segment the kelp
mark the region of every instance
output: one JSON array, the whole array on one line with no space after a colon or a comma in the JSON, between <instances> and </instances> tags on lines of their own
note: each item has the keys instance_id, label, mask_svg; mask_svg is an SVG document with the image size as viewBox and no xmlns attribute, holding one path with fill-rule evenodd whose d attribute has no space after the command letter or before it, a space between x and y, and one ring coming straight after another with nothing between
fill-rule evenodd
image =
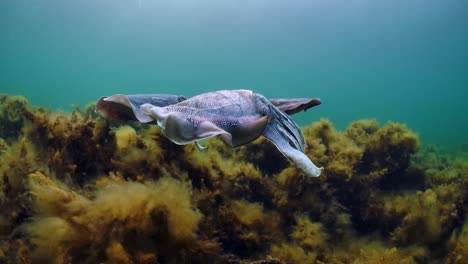
<instances>
[{"instance_id":1,"label":"kelp","mask_svg":"<svg viewBox=\"0 0 468 264\"><path fill-rule=\"evenodd\" d=\"M107 121L96 114L92 105L66 113L29 105L25 97L0 95L0 263L451 263L464 263L468 257L468 154L462 148L455 154L446 153L433 146L421 146L417 135L405 125L391 122L380 126L376 120L361 120L353 122L343 131L337 130L329 120L323 119L303 128L307 146L304 153L325 169L319 178L308 178L277 151L271 143L261 138L252 143L232 149L216 138L202 142L206 149L200 152L194 144L182 146L176 145L165 138L155 124L123 123Z\"/></svg>"}]
</instances>

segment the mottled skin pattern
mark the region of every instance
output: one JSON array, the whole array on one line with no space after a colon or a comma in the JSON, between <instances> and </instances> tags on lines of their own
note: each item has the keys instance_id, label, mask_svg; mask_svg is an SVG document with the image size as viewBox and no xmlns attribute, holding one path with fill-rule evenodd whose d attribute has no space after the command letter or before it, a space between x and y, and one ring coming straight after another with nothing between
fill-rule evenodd
<instances>
[{"instance_id":1,"label":"mottled skin pattern","mask_svg":"<svg viewBox=\"0 0 468 264\"><path fill-rule=\"evenodd\" d=\"M176 144L188 144L199 140L220 135L226 143L234 147L251 142L262 135L272 142L284 155L290 159L309 176L319 176L322 169L314 165L303 152L305 141L302 133L296 124L287 114L276 107L265 97L248 90L226 90L202 94L172 105L162 107L144 103L141 107L141 111L155 120L161 128L163 134Z\"/></svg>"},{"instance_id":2,"label":"mottled skin pattern","mask_svg":"<svg viewBox=\"0 0 468 264\"><path fill-rule=\"evenodd\" d=\"M238 92L226 91L207 93L193 97L180 103L164 107L158 107L148 104L142 106L142 111L155 119L165 135L174 142L178 144L186 144L214 136L221 135L225 142L233 147L248 143L259 137L265 128L268 122L268 116L265 108L257 96L253 96L252 92L247 90L239 90Z\"/></svg>"},{"instance_id":3,"label":"mottled skin pattern","mask_svg":"<svg viewBox=\"0 0 468 264\"><path fill-rule=\"evenodd\" d=\"M257 98L252 97L252 92L245 90L241 90L235 93L229 92L215 92L198 95L177 104L164 107L167 111L172 112L177 115L183 116L187 118L196 126L205 121L210 121L224 128L229 128L230 126L234 126L257 119L265 115L261 113L261 109L257 109Z\"/></svg>"}]
</instances>

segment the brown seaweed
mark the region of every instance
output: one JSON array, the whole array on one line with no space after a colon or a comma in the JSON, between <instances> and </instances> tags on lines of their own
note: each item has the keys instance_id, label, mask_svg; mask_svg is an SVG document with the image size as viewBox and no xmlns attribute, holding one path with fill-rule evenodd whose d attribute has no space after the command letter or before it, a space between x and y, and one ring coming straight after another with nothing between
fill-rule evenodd
<instances>
[{"instance_id":1,"label":"brown seaweed","mask_svg":"<svg viewBox=\"0 0 468 264\"><path fill-rule=\"evenodd\" d=\"M112 123L96 115L92 105L83 109L77 108L71 113L53 112L45 108L30 106L25 98L2 95L0 99L0 263L307 263L464 263L468 257L468 154L462 150L456 154L444 153L435 147L421 145L417 135L403 124L389 123L380 126L376 120L353 121L345 131L336 130L330 120L322 120L302 128L308 145L304 152L326 168L319 178L304 178L299 169L289 166L288 160L276 152L272 144L261 138L251 144L228 150L221 140L215 138L204 142L208 149L200 152L195 145L178 146L163 137L157 126L134 123Z\"/></svg>"}]
</instances>

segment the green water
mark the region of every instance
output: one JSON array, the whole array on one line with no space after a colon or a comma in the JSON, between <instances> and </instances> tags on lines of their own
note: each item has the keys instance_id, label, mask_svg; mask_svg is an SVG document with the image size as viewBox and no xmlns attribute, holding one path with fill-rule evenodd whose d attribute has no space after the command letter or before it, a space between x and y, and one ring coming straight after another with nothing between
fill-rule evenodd
<instances>
[{"instance_id":1,"label":"green water","mask_svg":"<svg viewBox=\"0 0 468 264\"><path fill-rule=\"evenodd\" d=\"M294 116L302 126L323 117L330 119L340 130L353 120L365 118L376 118L382 123L393 121L407 123L409 127L418 132L425 143L433 143L449 147L459 147L468 144L468 4L467 0L397 0L391 1L359 0L355 1L323 0L286 1L274 0L209 0L205 1L185 0L76 0L0 0L0 93L25 95L32 104L67 110L71 104L85 105L104 95L119 93L174 93L189 96L212 90L248 88L270 97L320 97L324 103L312 111Z\"/></svg>"}]
</instances>

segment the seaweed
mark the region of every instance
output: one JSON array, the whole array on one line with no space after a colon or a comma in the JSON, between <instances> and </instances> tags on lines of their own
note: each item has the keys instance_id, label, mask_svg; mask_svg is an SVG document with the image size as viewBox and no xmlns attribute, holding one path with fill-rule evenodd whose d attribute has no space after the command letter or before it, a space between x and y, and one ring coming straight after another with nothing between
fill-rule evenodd
<instances>
[{"instance_id":1,"label":"seaweed","mask_svg":"<svg viewBox=\"0 0 468 264\"><path fill-rule=\"evenodd\" d=\"M140 183L121 181L109 182L95 191L92 199L78 193L40 173L34 173L29 176L29 187L33 202L32 208L35 214L32 220L23 227L34 246L33 257L38 260L59 262L59 260L70 259L75 261L93 263L105 261L102 257L106 256L109 262L131 260L129 253L135 245L133 241L139 237L150 236L158 237L155 241L144 246L154 250L166 240L165 251L142 252L155 254L161 257L177 259L177 250L187 250L194 241L198 224L203 215L191 206L191 197L189 185L169 177L162 178L155 182ZM84 256L82 251L83 247L95 252L87 252L95 257Z\"/></svg>"},{"instance_id":2,"label":"seaweed","mask_svg":"<svg viewBox=\"0 0 468 264\"><path fill-rule=\"evenodd\" d=\"M322 119L303 128L307 147L304 153L326 169L319 178L307 178L276 150L274 145L262 138L232 150L216 137L202 142L207 148L200 152L195 145L178 146L166 139L156 125L148 124L110 122L97 115L92 104L84 108L76 107L69 113L31 106L24 97L0 95L0 263L282 263L464 263L468 256L468 156L464 148L448 154L435 146L422 146L416 133L403 124L390 122L381 126L376 120L360 120L353 122L343 131L338 131L330 120Z\"/></svg>"}]
</instances>

